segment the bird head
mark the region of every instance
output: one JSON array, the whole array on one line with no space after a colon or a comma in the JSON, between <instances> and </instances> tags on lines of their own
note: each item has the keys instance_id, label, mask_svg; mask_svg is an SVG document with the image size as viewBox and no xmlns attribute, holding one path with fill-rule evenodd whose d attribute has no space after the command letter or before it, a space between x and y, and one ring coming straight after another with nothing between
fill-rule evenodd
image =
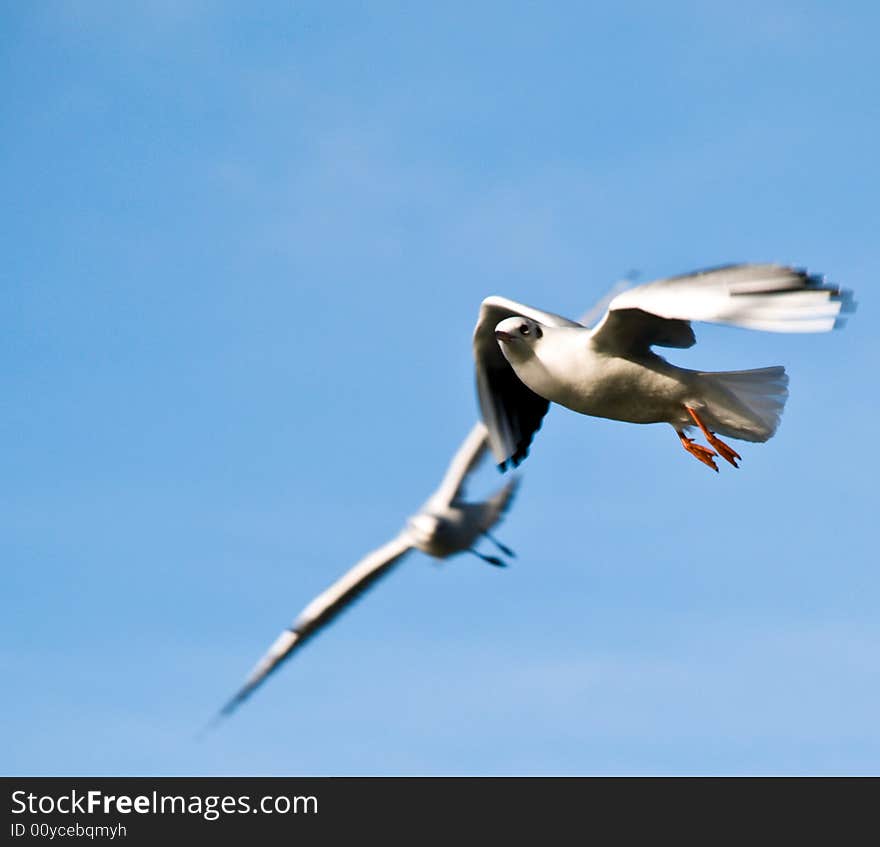
<instances>
[{"instance_id":1,"label":"bird head","mask_svg":"<svg viewBox=\"0 0 880 847\"><path fill-rule=\"evenodd\" d=\"M522 317L510 317L497 324L494 333L500 347L506 358L524 358L531 354L535 345L542 337L544 333L543 327L536 321Z\"/></svg>"}]
</instances>

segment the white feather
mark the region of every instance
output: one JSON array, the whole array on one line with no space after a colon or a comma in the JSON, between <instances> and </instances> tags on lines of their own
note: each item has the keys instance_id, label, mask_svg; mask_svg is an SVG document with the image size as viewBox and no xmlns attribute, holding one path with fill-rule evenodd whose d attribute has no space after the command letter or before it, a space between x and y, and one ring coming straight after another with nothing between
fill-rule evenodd
<instances>
[{"instance_id":1,"label":"white feather","mask_svg":"<svg viewBox=\"0 0 880 847\"><path fill-rule=\"evenodd\" d=\"M612 300L608 310L639 309L663 318L728 324L762 331L807 333L824 332L833 329L841 313L849 304L849 294L834 286L826 285L820 276L808 274L800 269L771 264L745 264L706 270L686 275L659 280L624 291Z\"/></svg>"}]
</instances>

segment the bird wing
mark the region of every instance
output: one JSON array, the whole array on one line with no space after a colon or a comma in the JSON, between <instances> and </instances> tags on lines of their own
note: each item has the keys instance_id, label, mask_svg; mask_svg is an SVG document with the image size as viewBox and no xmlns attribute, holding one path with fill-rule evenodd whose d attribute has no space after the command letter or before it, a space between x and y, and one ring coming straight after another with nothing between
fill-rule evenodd
<instances>
[{"instance_id":1,"label":"bird wing","mask_svg":"<svg viewBox=\"0 0 880 847\"><path fill-rule=\"evenodd\" d=\"M334 618L363 592L401 560L412 547L412 542L408 533L403 531L391 541L370 553L307 605L289 628L283 631L256 665L240 689L221 710L220 716L229 715L299 646Z\"/></svg>"},{"instance_id":2,"label":"bird wing","mask_svg":"<svg viewBox=\"0 0 880 847\"><path fill-rule=\"evenodd\" d=\"M593 327L600 319L604 317L607 309L615 297L623 291L632 287L632 282L627 279L622 279L614 283L603 296L578 318L578 322L585 327Z\"/></svg>"},{"instance_id":3,"label":"bird wing","mask_svg":"<svg viewBox=\"0 0 880 847\"><path fill-rule=\"evenodd\" d=\"M521 382L501 352L494 334L495 327L504 319L516 316L526 317L544 325L577 327L582 326L575 321L497 296L490 296L482 302L473 337L477 388L482 417L488 431L490 447L501 469L519 464L526 456L532 439L549 407L549 401L533 392Z\"/></svg>"},{"instance_id":4,"label":"bird wing","mask_svg":"<svg viewBox=\"0 0 880 847\"><path fill-rule=\"evenodd\" d=\"M646 351L650 346L689 347L696 343L690 321L718 323L774 332L824 332L838 326L840 313L852 307L851 295L835 286L825 284L823 277L799 269L773 264L741 264L726 266L659 280L629 289L614 297L603 320L593 331L592 341L595 348L618 354Z\"/></svg>"},{"instance_id":5,"label":"bird wing","mask_svg":"<svg viewBox=\"0 0 880 847\"><path fill-rule=\"evenodd\" d=\"M438 488L432 495L429 501L433 506L445 507L457 500L463 499L465 484L467 477L477 466L488 448L488 433L485 425L481 422L477 422L463 441L450 462L443 478Z\"/></svg>"},{"instance_id":6,"label":"bird wing","mask_svg":"<svg viewBox=\"0 0 880 847\"><path fill-rule=\"evenodd\" d=\"M521 481L520 476L514 475L497 491L485 501L479 504L480 510L480 523L482 531L487 532L500 521L511 505Z\"/></svg>"}]
</instances>

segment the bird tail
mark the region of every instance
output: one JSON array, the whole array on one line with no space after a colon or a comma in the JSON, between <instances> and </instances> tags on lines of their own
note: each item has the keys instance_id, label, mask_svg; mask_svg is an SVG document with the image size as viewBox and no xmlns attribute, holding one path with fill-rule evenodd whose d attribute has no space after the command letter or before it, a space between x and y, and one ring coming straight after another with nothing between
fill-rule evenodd
<instances>
[{"instance_id":1,"label":"bird tail","mask_svg":"<svg viewBox=\"0 0 880 847\"><path fill-rule=\"evenodd\" d=\"M699 413L709 428L722 435L753 442L766 442L776 433L788 394L788 378L782 365L760 369L720 372L703 372L699 374L704 404Z\"/></svg>"}]
</instances>

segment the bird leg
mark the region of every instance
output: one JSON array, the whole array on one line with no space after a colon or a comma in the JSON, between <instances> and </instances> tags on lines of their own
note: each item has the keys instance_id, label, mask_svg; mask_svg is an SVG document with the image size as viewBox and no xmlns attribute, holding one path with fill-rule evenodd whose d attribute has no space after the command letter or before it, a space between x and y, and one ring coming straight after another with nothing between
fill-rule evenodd
<instances>
[{"instance_id":1,"label":"bird leg","mask_svg":"<svg viewBox=\"0 0 880 847\"><path fill-rule=\"evenodd\" d=\"M493 535L488 530L483 534L503 553L512 558L516 558L516 553L510 548L501 542Z\"/></svg>"},{"instance_id":2,"label":"bird leg","mask_svg":"<svg viewBox=\"0 0 880 847\"><path fill-rule=\"evenodd\" d=\"M714 461L713 457L717 455L714 451L694 442L694 440L686 436L682 429L677 429L676 431L685 450L692 454L701 462L718 472L718 468Z\"/></svg>"},{"instance_id":3,"label":"bird leg","mask_svg":"<svg viewBox=\"0 0 880 847\"><path fill-rule=\"evenodd\" d=\"M705 436L710 445L727 461L735 467L738 467L736 460L741 460L741 456L728 445L716 436L704 423L693 408L686 406L684 407Z\"/></svg>"},{"instance_id":4,"label":"bird leg","mask_svg":"<svg viewBox=\"0 0 880 847\"><path fill-rule=\"evenodd\" d=\"M470 547L468 551L489 564L499 567L506 567L507 563L497 557L484 554Z\"/></svg>"}]
</instances>

